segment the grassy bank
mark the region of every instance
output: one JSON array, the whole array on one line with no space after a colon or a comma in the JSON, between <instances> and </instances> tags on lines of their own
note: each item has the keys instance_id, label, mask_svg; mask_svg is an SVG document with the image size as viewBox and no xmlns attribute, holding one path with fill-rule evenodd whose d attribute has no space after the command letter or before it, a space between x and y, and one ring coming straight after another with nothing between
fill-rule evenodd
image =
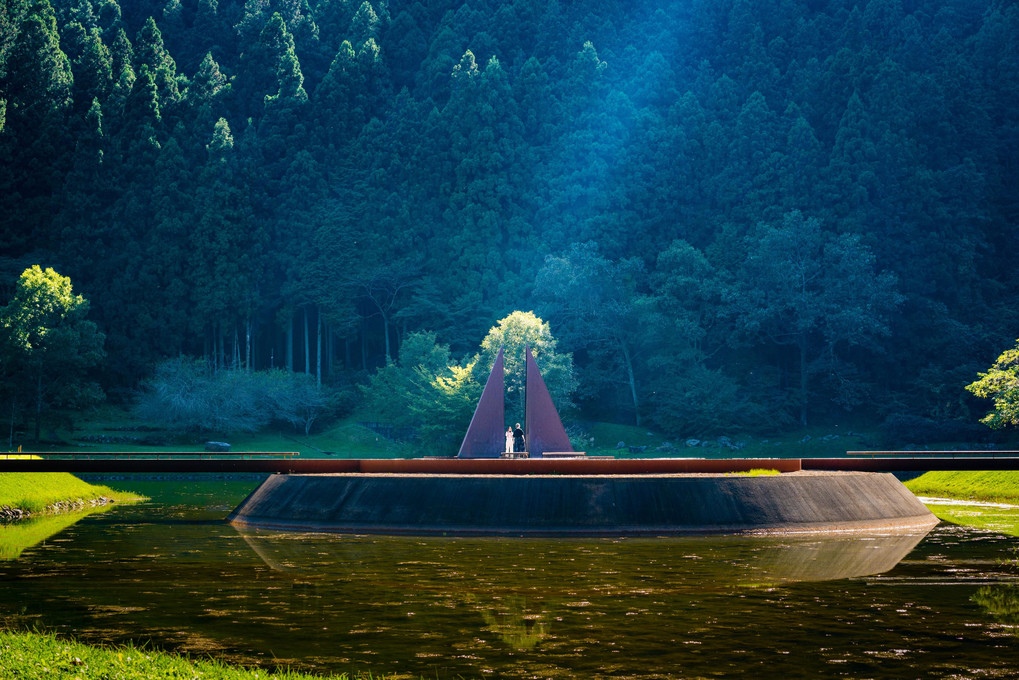
<instances>
[{"instance_id":1,"label":"grassy bank","mask_svg":"<svg viewBox=\"0 0 1019 680\"><path fill-rule=\"evenodd\" d=\"M7 506L35 514L41 513L59 503L79 501L86 505L100 498L125 500L138 497L134 494L117 491L106 486L90 484L68 473L0 473L0 506Z\"/></svg>"},{"instance_id":2,"label":"grassy bank","mask_svg":"<svg viewBox=\"0 0 1019 680\"><path fill-rule=\"evenodd\" d=\"M0 631L0 677L24 680L85 680L113 678L120 680L161 680L165 679L242 680L323 680L322 676L283 671L272 673L262 669L250 670L208 660L193 660L176 655L142 649L132 646L113 648L94 647L44 634ZM343 674L328 677L349 680L367 680L375 676L359 673L353 677Z\"/></svg>"},{"instance_id":3,"label":"grassy bank","mask_svg":"<svg viewBox=\"0 0 1019 680\"><path fill-rule=\"evenodd\" d=\"M1019 504L1019 471L932 471L906 482L905 484L915 495L932 497Z\"/></svg>"},{"instance_id":4,"label":"grassy bank","mask_svg":"<svg viewBox=\"0 0 1019 680\"><path fill-rule=\"evenodd\" d=\"M937 498L1019 505L1019 471L932 471L904 483L915 495ZM941 520L955 524L996 531L1019 537L1019 508L1006 508L945 503L928 504L928 508Z\"/></svg>"}]
</instances>

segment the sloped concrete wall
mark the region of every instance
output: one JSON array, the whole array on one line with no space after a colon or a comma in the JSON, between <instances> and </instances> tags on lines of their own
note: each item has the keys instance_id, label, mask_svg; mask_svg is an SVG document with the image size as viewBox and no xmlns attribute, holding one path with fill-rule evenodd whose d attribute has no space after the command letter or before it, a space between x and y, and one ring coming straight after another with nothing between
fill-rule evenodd
<instances>
[{"instance_id":1,"label":"sloped concrete wall","mask_svg":"<svg viewBox=\"0 0 1019 680\"><path fill-rule=\"evenodd\" d=\"M795 473L761 477L701 475L565 476L438 475L408 474L273 475L230 515L231 522L243 526L356 533L482 535L645 535L838 532L868 530L929 528L938 521L892 474L854 473Z\"/></svg>"}]
</instances>

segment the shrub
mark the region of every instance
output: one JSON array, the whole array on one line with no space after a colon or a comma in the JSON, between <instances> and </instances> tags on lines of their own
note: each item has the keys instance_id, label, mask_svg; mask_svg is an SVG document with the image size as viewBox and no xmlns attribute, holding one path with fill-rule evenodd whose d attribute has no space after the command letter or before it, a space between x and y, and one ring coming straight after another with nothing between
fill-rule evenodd
<instances>
[{"instance_id":1,"label":"shrub","mask_svg":"<svg viewBox=\"0 0 1019 680\"><path fill-rule=\"evenodd\" d=\"M165 361L157 366L152 377L143 384L143 390L136 407L136 413L147 421L161 423L170 429L186 432L214 432L227 434L258 431L274 421L285 422L307 434L318 419L330 410L332 391L318 386L313 376L276 369L266 371L228 370L215 370L204 360L182 357Z\"/></svg>"}]
</instances>

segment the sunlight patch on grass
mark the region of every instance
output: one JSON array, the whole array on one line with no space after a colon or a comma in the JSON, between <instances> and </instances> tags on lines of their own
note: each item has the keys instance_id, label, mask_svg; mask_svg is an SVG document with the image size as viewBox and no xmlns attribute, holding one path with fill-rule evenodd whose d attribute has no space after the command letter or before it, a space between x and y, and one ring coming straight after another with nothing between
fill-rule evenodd
<instances>
[{"instance_id":1,"label":"sunlight patch on grass","mask_svg":"<svg viewBox=\"0 0 1019 680\"><path fill-rule=\"evenodd\" d=\"M115 648L95 647L57 638L48 634L6 631L0 631L0 677L27 680L44 680L82 678L115 678L119 680L148 680L154 678L200 678L207 680L324 680L324 676L299 673L286 670L269 671L262 669L247 669L212 660L198 660L129 645ZM383 677L359 672L352 676L345 674L326 676L335 680L366 680Z\"/></svg>"}]
</instances>

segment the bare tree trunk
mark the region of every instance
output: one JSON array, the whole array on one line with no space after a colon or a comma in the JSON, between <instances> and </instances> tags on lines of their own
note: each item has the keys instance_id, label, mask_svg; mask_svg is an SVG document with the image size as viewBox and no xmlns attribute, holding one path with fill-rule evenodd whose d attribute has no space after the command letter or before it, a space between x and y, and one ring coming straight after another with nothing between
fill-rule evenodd
<instances>
[{"instance_id":1,"label":"bare tree trunk","mask_svg":"<svg viewBox=\"0 0 1019 680\"><path fill-rule=\"evenodd\" d=\"M235 323L233 329L233 338L232 361L233 367L235 370L240 368L240 343L239 332Z\"/></svg>"},{"instance_id":2,"label":"bare tree trunk","mask_svg":"<svg viewBox=\"0 0 1019 680\"><path fill-rule=\"evenodd\" d=\"M325 325L325 364L324 371L326 376L330 376L333 374L334 364L334 349L335 337L331 326L327 322Z\"/></svg>"},{"instance_id":3,"label":"bare tree trunk","mask_svg":"<svg viewBox=\"0 0 1019 680\"><path fill-rule=\"evenodd\" d=\"M293 372L294 366L294 349L293 326L293 319L292 314L288 314L286 325L286 369L291 372Z\"/></svg>"},{"instance_id":4,"label":"bare tree trunk","mask_svg":"<svg viewBox=\"0 0 1019 680\"><path fill-rule=\"evenodd\" d=\"M322 349L323 329L322 316L320 312L317 321L317 335L316 350L317 354L316 369L316 375L317 387L321 389L322 381L322 364L323 354Z\"/></svg>"},{"instance_id":5,"label":"bare tree trunk","mask_svg":"<svg viewBox=\"0 0 1019 680\"><path fill-rule=\"evenodd\" d=\"M641 427L641 422L639 409L639 405L632 362L628 347L625 342L621 341L621 345L632 399L635 412L635 426Z\"/></svg>"},{"instance_id":6,"label":"bare tree trunk","mask_svg":"<svg viewBox=\"0 0 1019 680\"><path fill-rule=\"evenodd\" d=\"M390 342L389 321L387 315L383 313L382 316L385 341L385 350L386 364L388 365L391 361L391 349Z\"/></svg>"},{"instance_id":7,"label":"bare tree trunk","mask_svg":"<svg viewBox=\"0 0 1019 680\"><path fill-rule=\"evenodd\" d=\"M250 315L246 318L245 329L245 366L246 370L251 370L251 364L252 350L251 343L252 327Z\"/></svg>"},{"instance_id":8,"label":"bare tree trunk","mask_svg":"<svg viewBox=\"0 0 1019 680\"><path fill-rule=\"evenodd\" d=\"M306 375L310 374L310 338L309 315L308 308L306 305L303 310L304 340L304 371Z\"/></svg>"},{"instance_id":9,"label":"bare tree trunk","mask_svg":"<svg viewBox=\"0 0 1019 680\"><path fill-rule=\"evenodd\" d=\"M362 364L362 370L367 371L366 350L366 329L362 321L362 327L360 335L361 354Z\"/></svg>"},{"instance_id":10,"label":"bare tree trunk","mask_svg":"<svg viewBox=\"0 0 1019 680\"><path fill-rule=\"evenodd\" d=\"M806 344L805 339L801 339L799 348L800 350L800 419L801 425L807 425L807 378L806 355Z\"/></svg>"},{"instance_id":11,"label":"bare tree trunk","mask_svg":"<svg viewBox=\"0 0 1019 680\"><path fill-rule=\"evenodd\" d=\"M36 443L40 442L41 419L42 403L42 375L41 370L37 376L36 412L35 417L35 441Z\"/></svg>"}]
</instances>

